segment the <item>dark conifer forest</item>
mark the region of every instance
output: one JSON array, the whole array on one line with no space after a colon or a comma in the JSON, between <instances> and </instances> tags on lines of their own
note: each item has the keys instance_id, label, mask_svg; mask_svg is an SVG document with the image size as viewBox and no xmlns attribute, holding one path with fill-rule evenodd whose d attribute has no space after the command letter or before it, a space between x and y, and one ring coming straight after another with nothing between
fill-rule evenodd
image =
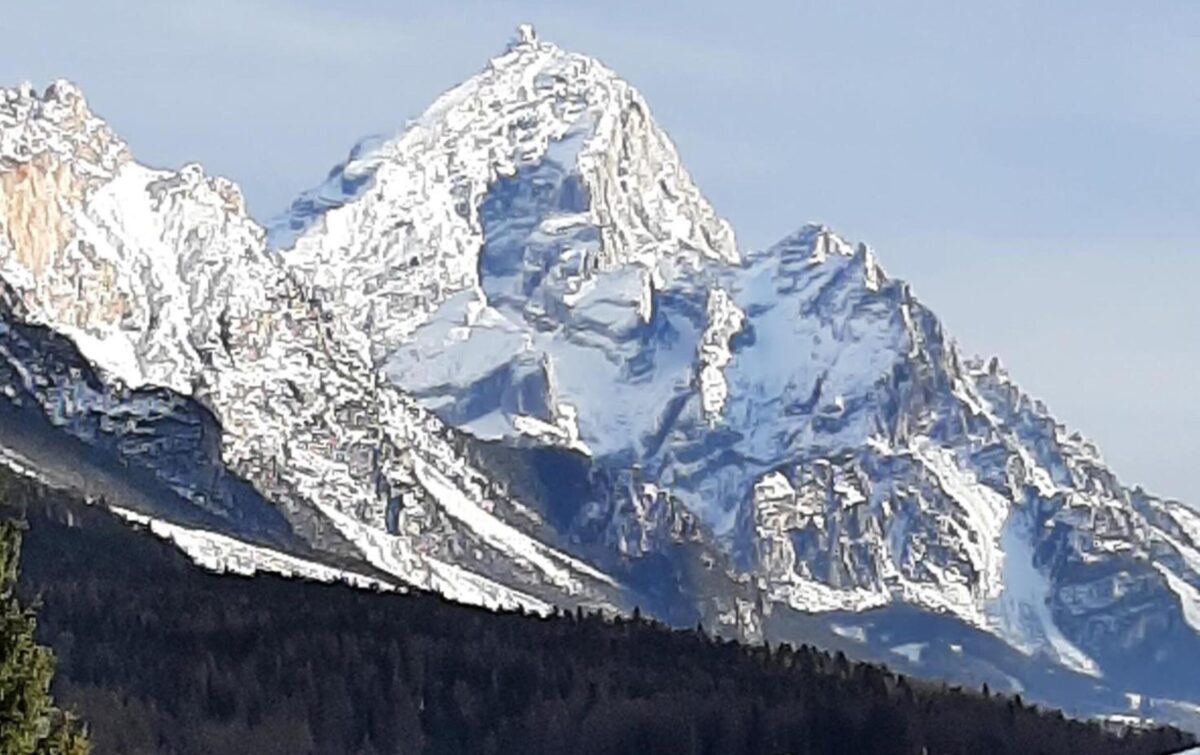
<instances>
[{"instance_id":1,"label":"dark conifer forest","mask_svg":"<svg viewBox=\"0 0 1200 755\"><path fill-rule=\"evenodd\" d=\"M550 618L486 612L424 594L396 595L266 576L247 578L203 573L171 546L145 533L137 533L107 514L24 480L9 484L8 506L21 508L29 522L23 549L22 594L38 603L38 634L60 657L54 692L89 723L95 753L299 755L305 753L604 753L791 753L1022 753L1168 753L1185 748L1192 738L1173 729L1119 730L1065 718L1022 701L913 679L807 646L748 647L711 638L701 631L673 631L647 621L564 614Z\"/></svg>"},{"instance_id":2,"label":"dark conifer forest","mask_svg":"<svg viewBox=\"0 0 1200 755\"><path fill-rule=\"evenodd\" d=\"M55 662L52 652L35 641L36 622L33 611L19 600L16 592L20 546L20 521L4 517L4 510L0 508L0 755L87 755L89 745L80 720L57 707L49 691ZM0 473L0 502L7 497L5 487L11 479Z\"/></svg>"}]
</instances>

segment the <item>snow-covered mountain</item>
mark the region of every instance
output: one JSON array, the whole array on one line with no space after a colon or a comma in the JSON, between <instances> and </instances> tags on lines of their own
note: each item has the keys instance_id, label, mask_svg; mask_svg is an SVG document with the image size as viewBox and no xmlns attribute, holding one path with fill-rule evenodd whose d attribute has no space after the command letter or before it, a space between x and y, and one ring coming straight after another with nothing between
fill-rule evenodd
<instances>
[{"instance_id":1,"label":"snow-covered mountain","mask_svg":"<svg viewBox=\"0 0 1200 755\"><path fill-rule=\"evenodd\" d=\"M264 228L247 216L237 187L192 165L171 172L142 167L70 83L0 91L0 448L9 462L59 483L81 486L174 540L208 567L263 568L437 590L457 600L542 611L579 605L647 612L752 640L816 641L920 673L1016 689L1072 710L1098 712L1123 707L1180 721L1200 713L1200 514L1120 484L1094 449L1019 390L996 360L967 360L905 283L887 277L871 249L810 224L765 251L745 250L695 186L638 92L597 61L559 50L523 27L509 48L395 136L362 141L325 181Z\"/></svg>"}]
</instances>

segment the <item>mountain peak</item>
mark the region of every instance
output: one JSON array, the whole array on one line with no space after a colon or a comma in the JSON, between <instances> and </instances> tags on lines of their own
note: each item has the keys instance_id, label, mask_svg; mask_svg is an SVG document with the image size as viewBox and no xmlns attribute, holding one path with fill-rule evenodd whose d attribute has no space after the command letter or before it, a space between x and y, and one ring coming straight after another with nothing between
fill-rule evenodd
<instances>
[{"instance_id":1,"label":"mountain peak","mask_svg":"<svg viewBox=\"0 0 1200 755\"><path fill-rule=\"evenodd\" d=\"M589 194L592 214L602 230L641 238L605 243L613 259L626 257L616 246L682 245L713 258L736 259L737 252L731 229L708 205L683 168L673 144L651 118L647 104L634 88L597 60L539 41L531 25L521 25L514 42L481 72L443 94L423 114L394 136L372 142L369 150L357 150L320 185L300 196L284 215L267 223L272 247L284 249L295 247L311 226L356 213L343 207L353 204L396 215L395 223L412 214L418 197L428 208L445 203L447 211L443 232L458 239L453 246L478 246L467 239L478 233L478 208L491 185L499 178L547 161L578 173ZM670 221L657 228L638 228L648 218ZM662 218L673 205L680 210ZM394 196L391 186L406 196Z\"/></svg>"},{"instance_id":2,"label":"mountain peak","mask_svg":"<svg viewBox=\"0 0 1200 755\"><path fill-rule=\"evenodd\" d=\"M767 253L776 255L805 257L817 262L823 262L830 256L852 257L854 253L854 247L823 223L808 222L773 245Z\"/></svg>"},{"instance_id":3,"label":"mountain peak","mask_svg":"<svg viewBox=\"0 0 1200 755\"><path fill-rule=\"evenodd\" d=\"M350 321L371 334L378 362L444 302L462 291L483 291L482 268L498 234L538 232L578 240L573 249L555 251L579 256L577 272L563 271L565 290L576 288L597 271L635 264L647 270L739 258L730 224L719 217L690 178L668 136L655 123L639 92L597 60L537 40L531 28L521 29L517 42L479 73L443 94L418 118L394 136L374 141L332 171L324 183L302 195L282 217L268 223L269 239L302 281L318 290L358 288L370 292L345 303L356 310ZM502 205L525 214L501 225L488 213Z\"/></svg>"},{"instance_id":4,"label":"mountain peak","mask_svg":"<svg viewBox=\"0 0 1200 755\"><path fill-rule=\"evenodd\" d=\"M54 79L47 87L42 97L43 101L53 101L64 104L71 105L80 104L86 108L86 102L81 89L73 82L64 78Z\"/></svg>"},{"instance_id":5,"label":"mountain peak","mask_svg":"<svg viewBox=\"0 0 1200 755\"><path fill-rule=\"evenodd\" d=\"M1147 689L1111 648L1135 649L1148 675L1165 675L1200 648L1200 522L1194 513L1123 488L1093 450L1017 389L998 365L966 370L936 317L878 267L873 250L812 223L743 261L729 226L704 199L639 93L599 61L559 49L523 27L508 49L393 136L367 139L270 228L270 246L243 212L237 188L190 165L175 173L138 166L67 81L0 94L0 280L21 306L0 315L47 327L73 340L105 386L81 392L65 370L44 376L38 351L0 348L0 367L16 363L0 393L34 395L54 424L114 458L136 460L204 506L211 484L191 475L193 431L173 420L184 395L204 404L217 428L200 428L209 470L230 468L276 504L319 552L343 552L414 584L492 604L657 604L689 626L699 618L747 637L795 639L785 611L882 610L846 635L883 644L886 605L907 603L1088 674L1100 667L1119 689ZM171 396L126 393L126 387L171 388Z\"/></svg>"},{"instance_id":6,"label":"mountain peak","mask_svg":"<svg viewBox=\"0 0 1200 755\"><path fill-rule=\"evenodd\" d=\"M515 35L510 47L521 46L531 46L537 43L537 34L535 28L531 23L523 23L518 25Z\"/></svg>"},{"instance_id":7,"label":"mountain peak","mask_svg":"<svg viewBox=\"0 0 1200 755\"><path fill-rule=\"evenodd\" d=\"M11 108L23 105L27 107L51 105L67 105L73 108L87 109L87 104L81 89L76 83L64 78L58 78L51 81L40 94L31 82L25 81L14 87L0 88L0 102L4 102Z\"/></svg>"},{"instance_id":8,"label":"mountain peak","mask_svg":"<svg viewBox=\"0 0 1200 755\"><path fill-rule=\"evenodd\" d=\"M66 79L56 79L39 94L29 82L16 87L0 89L0 171L40 159L47 160L69 159L75 165L75 173L91 178L110 176L130 157L126 146L100 117L92 112L80 88Z\"/></svg>"}]
</instances>

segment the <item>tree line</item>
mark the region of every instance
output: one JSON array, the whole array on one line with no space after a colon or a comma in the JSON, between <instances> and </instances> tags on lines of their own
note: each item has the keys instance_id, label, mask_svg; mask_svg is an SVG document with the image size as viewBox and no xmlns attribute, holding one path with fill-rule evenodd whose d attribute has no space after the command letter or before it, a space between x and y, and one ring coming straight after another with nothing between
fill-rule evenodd
<instances>
[{"instance_id":1,"label":"tree line","mask_svg":"<svg viewBox=\"0 0 1200 755\"><path fill-rule=\"evenodd\" d=\"M252 578L216 575L198 570L173 547L57 493L20 480L7 497L28 512L20 593L40 602L38 636L59 654L54 693L88 720L96 753L260 753L264 755L424 753L672 754L805 753L1047 753L1167 753L1185 748L1193 739L1173 728L1115 729L986 692L923 682L808 646L749 646L713 638L700 629L679 632L640 618L618 619L580 612L544 617L472 609L420 591L398 596L263 575Z\"/></svg>"}]
</instances>

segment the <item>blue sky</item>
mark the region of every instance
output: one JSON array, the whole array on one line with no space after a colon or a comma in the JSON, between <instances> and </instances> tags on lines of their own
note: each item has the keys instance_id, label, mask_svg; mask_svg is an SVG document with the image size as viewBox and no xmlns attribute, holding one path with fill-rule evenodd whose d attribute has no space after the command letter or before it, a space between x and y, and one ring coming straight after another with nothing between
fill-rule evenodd
<instances>
[{"instance_id":1,"label":"blue sky","mask_svg":"<svg viewBox=\"0 0 1200 755\"><path fill-rule=\"evenodd\" d=\"M907 279L969 352L999 355L1021 384L1069 424L1096 440L1123 480L1159 493L1200 503L1200 396L1196 385L1200 372L1200 143L1200 2L797 2L760 0L669 2L292 2L252 0L165 3L154 0L0 0L0 85L73 78L145 163L172 167L194 160L241 183L255 215L268 217L325 174L363 134L393 131L501 49L519 21L533 21L542 37L600 58L641 89L698 182L747 247L761 247L809 220L825 221L847 237L874 245L890 275Z\"/></svg>"}]
</instances>

